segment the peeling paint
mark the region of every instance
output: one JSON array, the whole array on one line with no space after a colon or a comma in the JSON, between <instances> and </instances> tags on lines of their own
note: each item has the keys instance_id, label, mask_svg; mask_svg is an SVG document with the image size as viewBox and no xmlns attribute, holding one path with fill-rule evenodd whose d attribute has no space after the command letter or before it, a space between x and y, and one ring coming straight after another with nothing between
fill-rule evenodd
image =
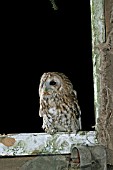
<instances>
[{"instance_id":1,"label":"peeling paint","mask_svg":"<svg viewBox=\"0 0 113 170\"><path fill-rule=\"evenodd\" d=\"M6 137L0 137L0 143L2 143L4 145L9 147L14 145L15 141L16 142L14 138Z\"/></svg>"},{"instance_id":2,"label":"peeling paint","mask_svg":"<svg viewBox=\"0 0 113 170\"><path fill-rule=\"evenodd\" d=\"M0 156L17 156L28 155L32 155L51 154L66 154L70 153L70 149L72 144L81 145L87 145L91 146L97 144L97 141L95 137L96 136L94 131L90 131L88 132L80 132L76 135L74 134L58 133L54 135L50 135L45 133L31 133L23 134L25 133L17 134L11 134L6 136L7 138L11 138L15 139L15 142L13 146L6 146L2 143L0 143Z\"/></svg>"}]
</instances>

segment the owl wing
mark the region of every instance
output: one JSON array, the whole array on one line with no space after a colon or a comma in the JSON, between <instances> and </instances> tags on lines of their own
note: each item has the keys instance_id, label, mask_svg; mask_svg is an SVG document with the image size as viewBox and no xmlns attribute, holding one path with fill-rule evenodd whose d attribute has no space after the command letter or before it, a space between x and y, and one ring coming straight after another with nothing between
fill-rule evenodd
<instances>
[{"instance_id":1,"label":"owl wing","mask_svg":"<svg viewBox=\"0 0 113 170\"><path fill-rule=\"evenodd\" d=\"M42 117L43 117L44 114L47 114L48 107L47 104L42 100L44 99L40 100L39 112L39 116Z\"/></svg>"},{"instance_id":2,"label":"owl wing","mask_svg":"<svg viewBox=\"0 0 113 170\"><path fill-rule=\"evenodd\" d=\"M39 116L42 117L43 117L43 112L40 106L39 111Z\"/></svg>"},{"instance_id":3,"label":"owl wing","mask_svg":"<svg viewBox=\"0 0 113 170\"><path fill-rule=\"evenodd\" d=\"M78 103L77 97L77 93L74 89L73 91L74 95L74 104L76 117L77 118L79 122L80 129L80 131L82 127L81 124L81 111L80 107Z\"/></svg>"}]
</instances>

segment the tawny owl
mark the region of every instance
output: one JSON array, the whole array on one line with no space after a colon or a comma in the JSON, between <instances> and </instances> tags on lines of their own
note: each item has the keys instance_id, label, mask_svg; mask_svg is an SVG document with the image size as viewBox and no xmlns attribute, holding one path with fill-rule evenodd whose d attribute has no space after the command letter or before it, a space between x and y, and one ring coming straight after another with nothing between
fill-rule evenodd
<instances>
[{"instance_id":1,"label":"tawny owl","mask_svg":"<svg viewBox=\"0 0 113 170\"><path fill-rule=\"evenodd\" d=\"M39 115L41 117L43 117L43 125L42 127L45 131L46 132L50 134L53 134L57 132L66 132L70 133L72 132L76 134L81 128L81 121L80 116L81 118L81 113L80 108L78 104L77 96L76 92L73 88L72 82L68 79L69 78L62 73L56 72L48 72L43 74L40 80L39 91L40 102Z\"/></svg>"}]
</instances>

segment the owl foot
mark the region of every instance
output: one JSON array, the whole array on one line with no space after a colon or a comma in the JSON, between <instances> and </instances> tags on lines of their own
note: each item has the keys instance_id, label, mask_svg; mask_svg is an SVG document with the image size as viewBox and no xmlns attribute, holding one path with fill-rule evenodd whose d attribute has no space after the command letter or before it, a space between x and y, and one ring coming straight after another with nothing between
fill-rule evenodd
<instances>
[{"instance_id":1,"label":"owl foot","mask_svg":"<svg viewBox=\"0 0 113 170\"><path fill-rule=\"evenodd\" d=\"M57 129L53 128L55 129L47 130L48 129L45 130L48 134L53 135L57 132Z\"/></svg>"}]
</instances>

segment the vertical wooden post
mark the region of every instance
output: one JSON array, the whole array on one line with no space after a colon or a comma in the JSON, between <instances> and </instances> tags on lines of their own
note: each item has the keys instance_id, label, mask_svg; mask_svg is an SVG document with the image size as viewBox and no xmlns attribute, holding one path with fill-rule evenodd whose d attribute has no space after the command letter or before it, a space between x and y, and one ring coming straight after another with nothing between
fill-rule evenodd
<instances>
[{"instance_id":1,"label":"vertical wooden post","mask_svg":"<svg viewBox=\"0 0 113 170\"><path fill-rule=\"evenodd\" d=\"M94 88L94 101L95 109L95 113L96 125L97 123L97 118L99 117L100 109L100 93L99 95L100 89L100 53L98 48L97 48L99 44L105 42L105 27L104 10L104 0L92 0L90 1L91 7L91 19L92 35L92 54L93 68L93 72Z\"/></svg>"},{"instance_id":2,"label":"vertical wooden post","mask_svg":"<svg viewBox=\"0 0 113 170\"><path fill-rule=\"evenodd\" d=\"M113 165L113 0L103 0L96 2L98 1L91 1L92 17L92 34L93 54L93 58L94 76L94 80L95 98L96 118L96 123L97 137L98 141L100 144L105 146L108 151L108 164L109 164Z\"/></svg>"}]
</instances>

